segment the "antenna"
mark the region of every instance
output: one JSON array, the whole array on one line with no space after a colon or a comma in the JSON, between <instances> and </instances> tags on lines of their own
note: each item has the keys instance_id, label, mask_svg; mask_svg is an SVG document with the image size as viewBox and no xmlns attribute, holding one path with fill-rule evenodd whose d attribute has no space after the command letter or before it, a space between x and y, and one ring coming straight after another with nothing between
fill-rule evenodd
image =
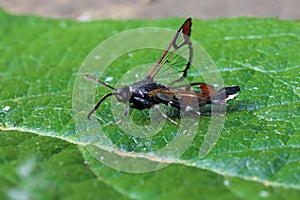
<instances>
[{"instance_id":1,"label":"antenna","mask_svg":"<svg viewBox=\"0 0 300 200\"><path fill-rule=\"evenodd\" d=\"M116 91L118 90L113 87L99 80L98 80L95 78L88 75L85 75L84 78L88 80L90 80L97 83L105 86L106 87L111 89L112 90Z\"/></svg>"}]
</instances>

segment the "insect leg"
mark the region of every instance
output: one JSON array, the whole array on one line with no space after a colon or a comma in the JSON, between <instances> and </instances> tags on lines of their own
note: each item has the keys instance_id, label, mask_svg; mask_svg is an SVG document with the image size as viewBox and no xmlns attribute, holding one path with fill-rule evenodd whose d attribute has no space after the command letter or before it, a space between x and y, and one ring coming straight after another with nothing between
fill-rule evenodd
<instances>
[{"instance_id":1,"label":"insect leg","mask_svg":"<svg viewBox=\"0 0 300 200\"><path fill-rule=\"evenodd\" d=\"M170 118L164 113L160 110L158 105L154 105L153 108L154 109L158 111L164 118L168 120L175 125L182 127L180 124Z\"/></svg>"},{"instance_id":2,"label":"insect leg","mask_svg":"<svg viewBox=\"0 0 300 200\"><path fill-rule=\"evenodd\" d=\"M106 126L112 126L119 125L123 120L126 116L128 116L130 108L130 106L128 106L124 111L124 112L121 118L115 122L113 122L103 125L103 127Z\"/></svg>"},{"instance_id":3,"label":"insect leg","mask_svg":"<svg viewBox=\"0 0 300 200\"><path fill-rule=\"evenodd\" d=\"M217 117L224 117L225 115L224 114L212 113L201 113L201 116L210 117L212 116Z\"/></svg>"},{"instance_id":4,"label":"insect leg","mask_svg":"<svg viewBox=\"0 0 300 200\"><path fill-rule=\"evenodd\" d=\"M121 123L122 122L124 118L128 116L130 110L130 106L128 106L124 111L122 117L120 119L110 125L117 125Z\"/></svg>"}]
</instances>

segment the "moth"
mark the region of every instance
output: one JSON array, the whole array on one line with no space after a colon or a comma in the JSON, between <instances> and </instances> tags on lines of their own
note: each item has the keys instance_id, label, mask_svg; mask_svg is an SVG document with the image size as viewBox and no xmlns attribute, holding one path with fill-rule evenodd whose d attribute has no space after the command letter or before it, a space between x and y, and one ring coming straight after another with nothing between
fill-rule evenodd
<instances>
[{"instance_id":1,"label":"moth","mask_svg":"<svg viewBox=\"0 0 300 200\"><path fill-rule=\"evenodd\" d=\"M93 81L106 87L113 91L103 96L91 110L86 117L90 119L92 115L99 107L104 100L111 96L116 96L117 101L129 104L128 109L134 109L141 110L153 108L157 108L158 104L164 104L178 109L182 111L194 112L200 115L199 108L200 108L207 104L215 104L219 105L224 104L228 101L235 98L240 90L239 86L227 86L218 90L212 85L201 82L196 82L189 84L177 85L187 77L193 57L193 46L190 39L192 23L192 19L188 17L176 33L168 46L156 62L144 77L143 79L130 85L126 85L120 88L115 88L99 80L88 75L84 75L86 79ZM168 84L164 84L158 81L161 72L165 77L166 71L173 66L178 76L175 80ZM188 58L176 63L174 60L178 60L178 55L175 53L180 50L184 51ZM164 113L160 111L163 116L174 124L179 125L175 121L171 119ZM196 99L196 102L191 99ZM174 70L172 72L174 75Z\"/></svg>"}]
</instances>

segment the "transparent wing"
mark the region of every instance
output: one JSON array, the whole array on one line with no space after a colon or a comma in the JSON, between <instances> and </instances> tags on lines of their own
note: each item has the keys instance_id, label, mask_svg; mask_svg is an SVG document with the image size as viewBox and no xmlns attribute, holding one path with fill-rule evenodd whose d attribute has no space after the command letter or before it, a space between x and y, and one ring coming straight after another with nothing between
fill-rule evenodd
<instances>
[{"instance_id":1,"label":"transparent wing","mask_svg":"<svg viewBox=\"0 0 300 200\"><path fill-rule=\"evenodd\" d=\"M188 18L179 29L169 45L166 49L161 56L147 74L144 79L148 81L155 81L163 83L170 84L174 82L178 82L184 79L187 75L188 70L191 64L193 56L193 51L192 44L190 40L192 22L192 18Z\"/></svg>"}]
</instances>

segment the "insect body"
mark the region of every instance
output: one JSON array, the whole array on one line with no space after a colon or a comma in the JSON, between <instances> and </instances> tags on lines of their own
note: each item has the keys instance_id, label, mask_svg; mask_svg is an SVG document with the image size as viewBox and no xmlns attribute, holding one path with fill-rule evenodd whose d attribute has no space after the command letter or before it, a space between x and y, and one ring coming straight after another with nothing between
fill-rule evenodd
<instances>
[{"instance_id":1,"label":"insect body","mask_svg":"<svg viewBox=\"0 0 300 200\"><path fill-rule=\"evenodd\" d=\"M185 111L199 113L198 109L206 104L224 104L229 100L235 98L240 90L239 86L228 86L218 90L214 86L200 82L179 85L186 77L192 61L193 55L193 48L190 39L192 19L188 18L179 29L169 45L151 69L147 73L143 80L139 81L128 86L125 86L117 89L88 75L85 76L85 78L103 85L114 91L103 96L89 113L86 118L90 119L92 114L94 113L105 99L110 96L115 96L118 101L124 103L129 103L129 108L139 109L137 110L149 109L159 104L164 104ZM167 71L168 68L178 67L181 69L176 69L178 77L175 78L175 80L168 84L161 84L157 78L162 71ZM182 60L179 62L176 53L178 50L184 51L186 55L188 55L187 59ZM167 116L162 113L165 117ZM166 70L161 70L163 68Z\"/></svg>"}]
</instances>

